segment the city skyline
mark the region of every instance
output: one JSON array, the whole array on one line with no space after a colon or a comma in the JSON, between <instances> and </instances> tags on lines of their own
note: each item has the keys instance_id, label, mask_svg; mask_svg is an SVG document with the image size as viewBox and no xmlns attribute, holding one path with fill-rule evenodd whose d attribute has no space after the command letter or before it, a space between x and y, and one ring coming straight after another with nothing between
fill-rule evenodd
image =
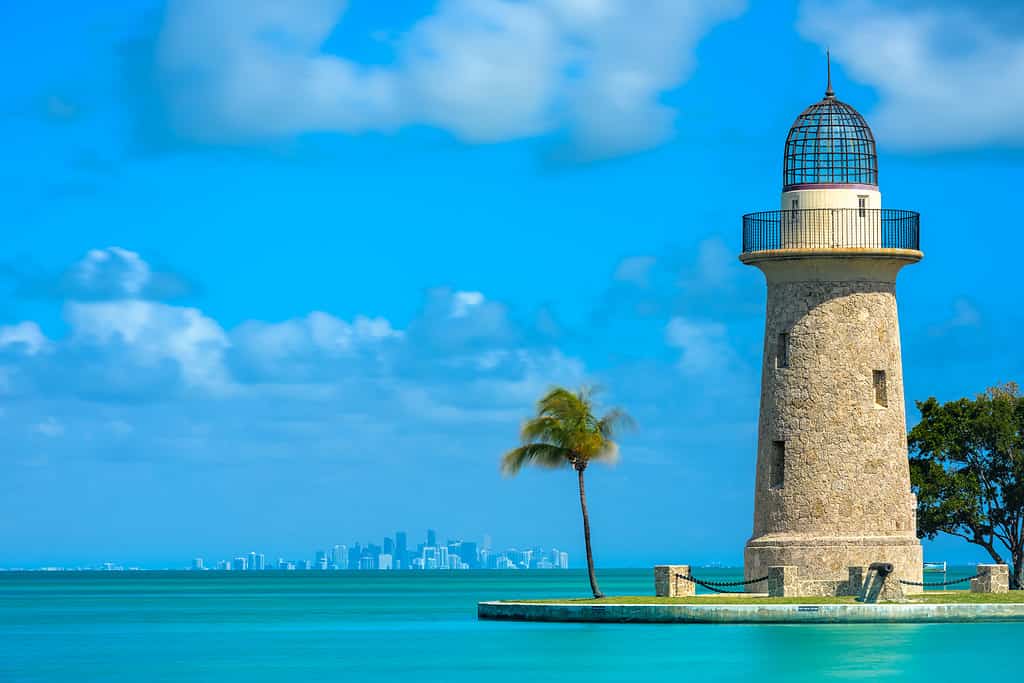
<instances>
[{"instance_id":1,"label":"city skyline","mask_svg":"<svg viewBox=\"0 0 1024 683\"><path fill-rule=\"evenodd\" d=\"M449 538L441 544L435 529L427 529L423 540L413 548L408 545L408 534L404 531L396 531L393 536L384 537L380 544L356 542L350 544L336 544L312 551L309 558L288 558L281 556L270 562L266 553L256 550L209 559L205 556L194 556L188 566L180 567L169 566L152 569L188 569L194 571L350 571L450 570L489 569L503 570L526 569L570 569L568 552L553 547L547 550L535 544L526 548L507 547L502 549L492 548L491 537L486 533L480 542ZM139 570L144 568L116 562L104 562L97 566L80 567L44 566L36 569L53 570L87 569L112 571ZM5 566L0 571L15 569Z\"/></svg>"}]
</instances>

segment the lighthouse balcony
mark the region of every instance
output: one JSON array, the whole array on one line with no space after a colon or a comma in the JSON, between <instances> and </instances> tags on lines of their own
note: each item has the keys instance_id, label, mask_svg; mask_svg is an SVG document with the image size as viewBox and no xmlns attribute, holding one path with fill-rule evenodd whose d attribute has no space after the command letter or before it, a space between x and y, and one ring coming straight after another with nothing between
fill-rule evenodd
<instances>
[{"instance_id":1,"label":"lighthouse balcony","mask_svg":"<svg viewBox=\"0 0 1024 683\"><path fill-rule=\"evenodd\" d=\"M841 208L812 208L802 209L755 212L743 216L743 238L742 251L745 256L761 252L798 251L867 250L875 252L894 250L920 252L919 212L895 209Z\"/></svg>"}]
</instances>

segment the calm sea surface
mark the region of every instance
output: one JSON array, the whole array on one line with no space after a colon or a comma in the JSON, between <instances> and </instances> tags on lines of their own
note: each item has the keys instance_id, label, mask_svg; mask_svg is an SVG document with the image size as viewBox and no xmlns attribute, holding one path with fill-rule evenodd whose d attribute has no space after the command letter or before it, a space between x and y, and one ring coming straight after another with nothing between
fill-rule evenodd
<instances>
[{"instance_id":1,"label":"calm sea surface","mask_svg":"<svg viewBox=\"0 0 1024 683\"><path fill-rule=\"evenodd\" d=\"M112 573L0 573L0 681L492 681L620 681L643 680L716 681L806 681L859 679L917 681L1016 680L1024 654L1024 624L772 626L688 625L613 625L477 622L475 604L481 599L586 595L584 571L523 572L339 573L116 572ZM648 594L653 591L652 570L604 570L599 575L607 594ZM701 576L735 576L735 572L702 570Z\"/></svg>"}]
</instances>

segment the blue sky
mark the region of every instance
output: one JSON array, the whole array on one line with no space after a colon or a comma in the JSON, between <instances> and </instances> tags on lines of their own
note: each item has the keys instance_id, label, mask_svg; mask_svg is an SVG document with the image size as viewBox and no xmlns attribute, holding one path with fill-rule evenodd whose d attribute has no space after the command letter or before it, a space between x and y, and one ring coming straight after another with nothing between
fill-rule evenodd
<instances>
[{"instance_id":1,"label":"blue sky","mask_svg":"<svg viewBox=\"0 0 1024 683\"><path fill-rule=\"evenodd\" d=\"M436 527L442 537L493 538L498 545L555 544L579 557L582 544L572 475L537 471L502 480L496 465L537 395L552 383L599 383L607 400L632 412L640 428L624 437L622 463L587 473L598 564L738 561L750 529L764 294L761 274L737 263L742 213L777 207L782 147L789 124L824 88L824 49L831 46L836 94L864 112L878 139L884 205L921 211L924 261L903 273L899 285L908 419L916 420L913 399L969 396L998 381L1022 379L1020 287L1015 252L1024 169L1024 14L1014 3L746 2L586 0L453 0L389 3L307 0L300 2L128 2L14 6L1 29L0 56L8 65L0 123L6 146L0 185L3 243L0 265L0 565L121 562L158 565L260 549L274 556L306 557L317 547ZM925 555L952 560L982 557L959 542L927 546Z\"/></svg>"}]
</instances>

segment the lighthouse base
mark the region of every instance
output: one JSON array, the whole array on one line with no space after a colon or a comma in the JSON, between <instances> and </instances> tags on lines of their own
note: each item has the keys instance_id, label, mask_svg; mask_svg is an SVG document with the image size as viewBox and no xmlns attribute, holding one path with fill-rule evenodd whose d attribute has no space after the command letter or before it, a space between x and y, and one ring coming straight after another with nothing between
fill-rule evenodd
<instances>
[{"instance_id":1,"label":"lighthouse base","mask_svg":"<svg viewBox=\"0 0 1024 683\"><path fill-rule=\"evenodd\" d=\"M834 595L842 593L844 582L849 579L849 567L866 567L877 561L894 564L893 580L922 582L923 560L921 543L913 536L818 536L807 534L768 534L750 540L745 548L744 559L745 580L751 580L767 576L769 567L778 566L795 567L808 595ZM903 586L906 593L921 592L921 588L913 586ZM764 590L763 585L752 585L751 590Z\"/></svg>"}]
</instances>

